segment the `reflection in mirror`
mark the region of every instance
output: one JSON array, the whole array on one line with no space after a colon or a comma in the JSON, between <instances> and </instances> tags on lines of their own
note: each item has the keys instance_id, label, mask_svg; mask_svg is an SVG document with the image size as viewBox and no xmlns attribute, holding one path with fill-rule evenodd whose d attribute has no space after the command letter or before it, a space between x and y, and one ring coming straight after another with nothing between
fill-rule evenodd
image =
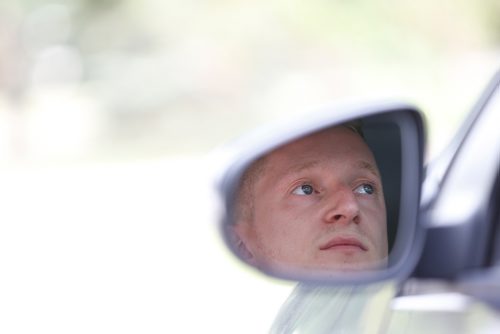
<instances>
[{"instance_id":1,"label":"reflection in mirror","mask_svg":"<svg viewBox=\"0 0 500 334\"><path fill-rule=\"evenodd\" d=\"M258 267L269 267L284 266L302 269L364 269L386 265L388 248L387 242L386 213L382 182L374 156L357 127L345 125L324 130L289 143L269 153L251 165L244 175L239 189L234 230L240 253L248 262Z\"/></svg>"},{"instance_id":2,"label":"reflection in mirror","mask_svg":"<svg viewBox=\"0 0 500 334\"><path fill-rule=\"evenodd\" d=\"M290 273L294 276L308 275L312 273L325 274L349 273L387 268L390 263L389 254L396 236L399 210L401 175L401 138L398 126L389 122L378 122L374 116L361 119L322 129L287 142L254 158L241 173L235 189L230 221L225 227L226 238L234 252L247 263L265 272L272 273Z\"/></svg>"}]
</instances>

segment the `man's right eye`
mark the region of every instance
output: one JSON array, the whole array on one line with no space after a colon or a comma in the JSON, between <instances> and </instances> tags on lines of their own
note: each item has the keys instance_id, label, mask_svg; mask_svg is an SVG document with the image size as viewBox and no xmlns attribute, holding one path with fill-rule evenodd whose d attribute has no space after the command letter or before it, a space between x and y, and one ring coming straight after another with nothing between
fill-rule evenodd
<instances>
[{"instance_id":1,"label":"man's right eye","mask_svg":"<svg viewBox=\"0 0 500 334\"><path fill-rule=\"evenodd\" d=\"M292 192L293 194L300 195L311 195L314 191L314 187L308 184L304 184L295 188Z\"/></svg>"}]
</instances>

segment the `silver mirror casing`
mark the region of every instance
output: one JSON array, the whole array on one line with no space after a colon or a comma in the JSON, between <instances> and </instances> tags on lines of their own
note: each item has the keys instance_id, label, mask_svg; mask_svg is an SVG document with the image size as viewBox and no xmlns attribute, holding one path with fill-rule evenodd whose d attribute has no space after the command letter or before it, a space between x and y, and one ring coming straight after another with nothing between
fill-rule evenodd
<instances>
[{"instance_id":1,"label":"silver mirror casing","mask_svg":"<svg viewBox=\"0 0 500 334\"><path fill-rule=\"evenodd\" d=\"M304 272L295 272L279 270L266 270L266 274L284 279L315 283L340 284L360 284L390 279L400 280L409 276L417 262L423 240L423 230L418 224L418 216L421 184L423 175L423 146L424 140L422 115L414 106L398 103L383 103L358 107L328 108L300 117L269 125L258 130L226 147L230 157L228 165L219 181L218 185L224 208L220 226L220 231L228 247L238 256L237 252L232 245L227 226L233 223L236 194L241 178L248 167L259 158L282 145L317 131L354 120L362 120L365 139L375 156L381 172L386 194L389 230L389 239L393 240L388 268L382 270L346 273L331 275L310 275ZM391 159L393 163L383 164ZM394 158L400 163L394 164Z\"/></svg>"}]
</instances>

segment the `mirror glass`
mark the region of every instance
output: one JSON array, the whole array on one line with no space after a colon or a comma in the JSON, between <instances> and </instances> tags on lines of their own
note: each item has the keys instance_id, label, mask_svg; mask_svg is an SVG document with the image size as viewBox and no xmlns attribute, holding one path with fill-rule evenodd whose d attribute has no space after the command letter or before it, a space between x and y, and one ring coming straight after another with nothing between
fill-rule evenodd
<instances>
[{"instance_id":1,"label":"mirror glass","mask_svg":"<svg viewBox=\"0 0 500 334\"><path fill-rule=\"evenodd\" d=\"M396 260L401 259L401 252L394 258L398 235L401 228L400 218L403 157L401 125L389 117L368 116L321 128L292 138L276 146L256 154L235 173L232 191L227 192L228 216L224 224L224 231L228 245L239 258L259 270L279 276L296 277L309 277L313 275L333 275L385 270ZM407 191L418 195L418 185ZM418 166L418 159L413 160Z\"/></svg>"}]
</instances>

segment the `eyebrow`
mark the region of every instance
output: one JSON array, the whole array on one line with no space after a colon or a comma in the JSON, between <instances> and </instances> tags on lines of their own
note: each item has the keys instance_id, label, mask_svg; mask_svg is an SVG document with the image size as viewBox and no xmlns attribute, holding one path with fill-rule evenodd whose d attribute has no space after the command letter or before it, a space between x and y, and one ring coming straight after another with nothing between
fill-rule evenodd
<instances>
[{"instance_id":1,"label":"eyebrow","mask_svg":"<svg viewBox=\"0 0 500 334\"><path fill-rule=\"evenodd\" d=\"M287 168L283 174L282 173L283 176L291 174L295 174L300 172L304 170L310 169L316 166L320 163L320 160L313 160L307 162L291 166L292 167Z\"/></svg>"},{"instance_id":2,"label":"eyebrow","mask_svg":"<svg viewBox=\"0 0 500 334\"><path fill-rule=\"evenodd\" d=\"M281 175L284 176L300 173L301 171L313 168L319 164L320 164L321 160L314 160L292 166L285 170L285 172ZM364 160L361 160L356 162L354 166L368 171L375 176L379 178L381 177L379 172L376 166Z\"/></svg>"},{"instance_id":3,"label":"eyebrow","mask_svg":"<svg viewBox=\"0 0 500 334\"><path fill-rule=\"evenodd\" d=\"M369 171L376 176L380 178L381 177L377 167L370 163L366 161L358 161L357 164L357 166L363 169L365 169Z\"/></svg>"}]
</instances>

